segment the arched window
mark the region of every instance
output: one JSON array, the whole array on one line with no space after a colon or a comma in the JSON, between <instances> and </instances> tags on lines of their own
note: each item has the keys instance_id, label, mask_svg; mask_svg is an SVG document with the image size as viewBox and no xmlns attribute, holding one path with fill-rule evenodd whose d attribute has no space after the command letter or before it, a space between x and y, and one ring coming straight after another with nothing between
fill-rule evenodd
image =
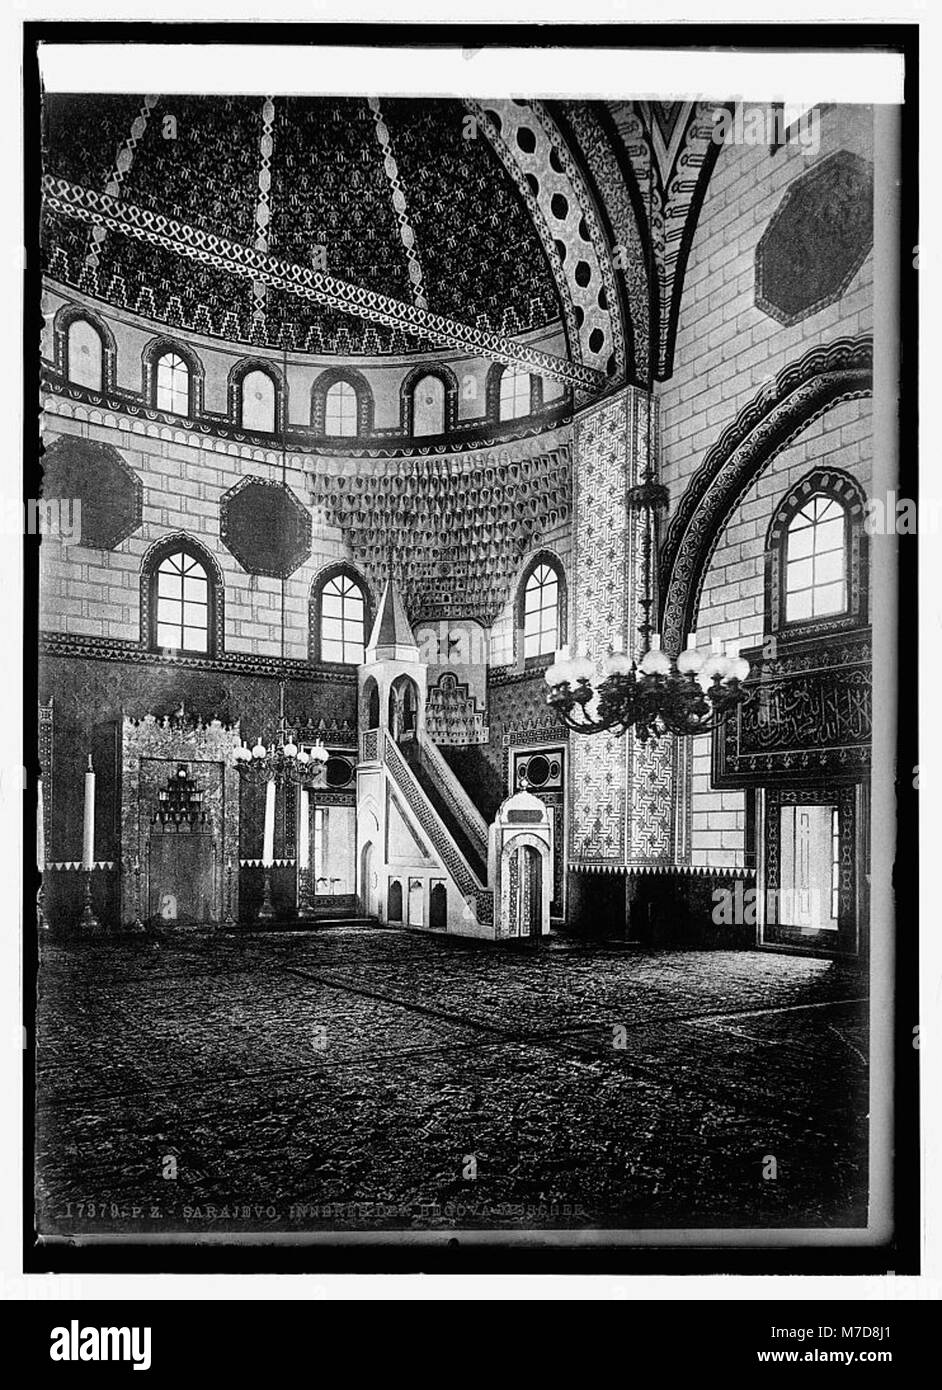
<instances>
[{"instance_id":1,"label":"arched window","mask_svg":"<svg viewBox=\"0 0 942 1390\"><path fill-rule=\"evenodd\" d=\"M103 346L101 337L95 327L85 319L77 318L69 325L67 336L67 375L70 382L99 391L103 390Z\"/></svg>"},{"instance_id":2,"label":"arched window","mask_svg":"<svg viewBox=\"0 0 942 1390\"><path fill-rule=\"evenodd\" d=\"M157 409L181 415L190 415L190 371L184 359L176 352L168 351L159 357L156 364L156 388L155 401Z\"/></svg>"},{"instance_id":3,"label":"arched window","mask_svg":"<svg viewBox=\"0 0 942 1390\"><path fill-rule=\"evenodd\" d=\"M787 529L785 567L785 622L799 621L843 613L847 606L846 555L846 514L843 506L834 498L823 493L812 495L801 509L792 518Z\"/></svg>"},{"instance_id":4,"label":"arched window","mask_svg":"<svg viewBox=\"0 0 942 1390\"><path fill-rule=\"evenodd\" d=\"M256 368L246 373L241 384L241 423L243 428L257 431L274 432L276 425L276 390L274 382L267 372Z\"/></svg>"},{"instance_id":5,"label":"arched window","mask_svg":"<svg viewBox=\"0 0 942 1390\"><path fill-rule=\"evenodd\" d=\"M825 631L867 622L867 548L863 525L864 493L853 477L835 468L819 468L802 478L778 504L768 531L766 565L767 631L799 627Z\"/></svg>"},{"instance_id":6,"label":"arched window","mask_svg":"<svg viewBox=\"0 0 942 1390\"><path fill-rule=\"evenodd\" d=\"M329 438L354 438L371 433L373 424L373 400L369 383L363 374L349 367L326 369L315 378L311 390L311 425L316 435Z\"/></svg>"},{"instance_id":7,"label":"arched window","mask_svg":"<svg viewBox=\"0 0 942 1390\"><path fill-rule=\"evenodd\" d=\"M437 377L432 375L425 375L415 385L413 395L413 432L415 436L437 435L445 432L445 390L443 382Z\"/></svg>"},{"instance_id":8,"label":"arched window","mask_svg":"<svg viewBox=\"0 0 942 1390\"><path fill-rule=\"evenodd\" d=\"M326 393L324 431L326 435L337 437L355 437L358 432L358 402L356 393L349 381L341 380L334 383Z\"/></svg>"},{"instance_id":9,"label":"arched window","mask_svg":"<svg viewBox=\"0 0 942 1390\"><path fill-rule=\"evenodd\" d=\"M151 575L151 642L155 648L207 655L211 653L214 622L212 583L208 568L194 551L182 545L169 548L155 560Z\"/></svg>"},{"instance_id":10,"label":"arched window","mask_svg":"<svg viewBox=\"0 0 942 1390\"><path fill-rule=\"evenodd\" d=\"M518 368L508 366L503 372L500 379L499 418L502 422L530 414L531 400L530 375Z\"/></svg>"},{"instance_id":11,"label":"arched window","mask_svg":"<svg viewBox=\"0 0 942 1390\"><path fill-rule=\"evenodd\" d=\"M368 612L365 590L358 578L347 569L339 569L323 579L314 596L314 620L318 638L315 660L358 665L364 661Z\"/></svg>"},{"instance_id":12,"label":"arched window","mask_svg":"<svg viewBox=\"0 0 942 1390\"><path fill-rule=\"evenodd\" d=\"M422 364L407 374L400 383L400 415L401 427L404 434L420 437L447 434L456 427L459 385L454 372L445 364L428 365Z\"/></svg>"},{"instance_id":13,"label":"arched window","mask_svg":"<svg viewBox=\"0 0 942 1390\"><path fill-rule=\"evenodd\" d=\"M539 557L532 565L523 582L519 624L522 629L525 658L537 658L553 654L562 644L563 587L559 568L548 558Z\"/></svg>"}]
</instances>

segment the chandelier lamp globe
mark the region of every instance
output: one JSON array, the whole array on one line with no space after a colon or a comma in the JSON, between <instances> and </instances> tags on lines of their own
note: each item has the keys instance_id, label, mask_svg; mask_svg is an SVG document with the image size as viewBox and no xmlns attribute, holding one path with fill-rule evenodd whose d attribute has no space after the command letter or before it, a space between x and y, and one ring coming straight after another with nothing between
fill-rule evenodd
<instances>
[{"instance_id":1,"label":"chandelier lamp globe","mask_svg":"<svg viewBox=\"0 0 942 1390\"><path fill-rule=\"evenodd\" d=\"M598 672L589 657L570 657L568 646L560 649L544 676L549 689L546 700L569 729L586 734L613 731L618 737L631 729L641 742L668 734L687 736L707 733L720 726L729 714L748 699L751 693L745 685L750 673L750 664L738 654L738 647L731 643L725 653L718 642L708 651L697 647L695 632L690 634L686 647L674 660L662 647L659 633L651 634L650 645L637 662L628 656L616 640Z\"/></svg>"},{"instance_id":2,"label":"chandelier lamp globe","mask_svg":"<svg viewBox=\"0 0 942 1390\"><path fill-rule=\"evenodd\" d=\"M233 752L233 760L240 774L266 780L303 783L310 777L319 773L328 760L329 753L319 736L309 751L298 745L291 730L282 729L278 739L266 745L260 735L251 747L245 741Z\"/></svg>"}]
</instances>

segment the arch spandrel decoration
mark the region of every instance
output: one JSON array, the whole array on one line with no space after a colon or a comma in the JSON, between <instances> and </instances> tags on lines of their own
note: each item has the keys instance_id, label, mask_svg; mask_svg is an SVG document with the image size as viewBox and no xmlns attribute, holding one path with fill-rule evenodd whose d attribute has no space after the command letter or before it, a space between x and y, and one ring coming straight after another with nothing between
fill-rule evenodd
<instances>
[{"instance_id":1,"label":"arch spandrel decoration","mask_svg":"<svg viewBox=\"0 0 942 1390\"><path fill-rule=\"evenodd\" d=\"M614 380L623 380L627 368L624 330L618 309L620 302L610 248L586 183L548 109L540 102L489 99L483 102L468 101L467 105L515 182L529 209L553 273L564 314L570 351L583 363Z\"/></svg>"},{"instance_id":2,"label":"arch spandrel decoration","mask_svg":"<svg viewBox=\"0 0 942 1390\"><path fill-rule=\"evenodd\" d=\"M873 340L867 336L817 347L781 371L770 386L762 389L722 434L688 484L672 520L659 563L659 591L662 596L661 629L665 649L677 652L695 623L705 576L727 519L743 495L774 458L823 413L842 402L871 395Z\"/></svg>"},{"instance_id":3,"label":"arch spandrel decoration","mask_svg":"<svg viewBox=\"0 0 942 1390\"><path fill-rule=\"evenodd\" d=\"M607 133L605 102L566 101L546 103L555 123L578 158L597 207L607 242L611 248L619 299L619 310L625 335L626 379L629 383L649 385L651 378L650 348L651 292L648 282L649 257L644 237L645 215L634 168ZM613 384L624 384L620 374L613 379Z\"/></svg>"},{"instance_id":4,"label":"arch spandrel decoration","mask_svg":"<svg viewBox=\"0 0 942 1390\"><path fill-rule=\"evenodd\" d=\"M668 380L672 374L678 321L688 258L709 184L724 144L713 137L718 112L734 110L728 101L615 101L594 103L595 112L624 171L626 186L632 194L646 261L652 266L649 303L651 330L648 354L650 375L659 380Z\"/></svg>"}]
</instances>

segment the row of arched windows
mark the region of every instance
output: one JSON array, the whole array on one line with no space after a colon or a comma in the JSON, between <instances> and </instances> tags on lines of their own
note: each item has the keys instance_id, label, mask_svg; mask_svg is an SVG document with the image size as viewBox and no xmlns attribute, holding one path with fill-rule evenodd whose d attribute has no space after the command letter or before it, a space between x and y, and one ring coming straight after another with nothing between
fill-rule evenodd
<instances>
[{"instance_id":1,"label":"row of arched windows","mask_svg":"<svg viewBox=\"0 0 942 1390\"><path fill-rule=\"evenodd\" d=\"M783 502L771 527L768 557L772 572L771 626L787 629L850 612L853 547L860 544L859 508L841 486L809 482ZM149 641L154 649L201 655L215 655L217 633L221 633L221 615L216 611L222 584L211 558L195 541L173 538L152 553L145 576L149 599ZM340 564L319 575L311 596L312 655L315 660L354 666L363 662L372 618L369 594L364 580L351 566ZM564 571L556 558L545 552L532 559L522 575L517 592L516 619L526 661L536 662L553 655L565 641L566 588Z\"/></svg>"},{"instance_id":2,"label":"row of arched windows","mask_svg":"<svg viewBox=\"0 0 942 1390\"><path fill-rule=\"evenodd\" d=\"M221 613L222 581L217 568L205 549L190 538L172 537L150 553L143 577L148 605L147 641L153 650L208 656L220 654L216 637L222 633ZM366 583L353 567L340 563L319 575L311 594L311 653L313 660L356 666L363 662L372 620L371 603ZM565 580L560 562L545 554L532 560L520 580L517 605L525 658L529 659L551 658L565 639Z\"/></svg>"},{"instance_id":3,"label":"row of arched windows","mask_svg":"<svg viewBox=\"0 0 942 1390\"><path fill-rule=\"evenodd\" d=\"M373 396L365 376L351 368L330 368L319 375L311 388L310 424L317 436L350 440L373 432ZM202 414L203 368L190 347L164 340L155 340L143 353L143 393L149 405L163 412L189 418ZM267 361L249 360L238 363L229 375L229 415L233 422L252 432L273 433L281 428L286 413L285 384L280 370ZM71 382L100 392L109 388L114 379L115 342L106 327L72 310L57 325L61 371ZM400 419L405 434L420 437L447 434L457 421L458 382L449 367L418 367L402 382ZM503 423L527 416L542 405L542 380L516 367L495 363L488 376L488 415Z\"/></svg>"},{"instance_id":4,"label":"row of arched windows","mask_svg":"<svg viewBox=\"0 0 942 1390\"><path fill-rule=\"evenodd\" d=\"M866 608L866 570L861 496L854 480L836 470L816 470L793 487L777 508L767 537L767 628L771 631L797 630L824 620L862 618ZM190 537L172 536L150 551L141 577L147 642L153 649L213 657L221 653L223 584L220 572L210 554ZM342 562L320 573L311 594L311 659L355 667L363 661L373 617L369 590L362 576L351 566ZM566 575L556 556L544 551L531 558L520 578L515 603L515 625L519 637L518 654L533 665L547 660L566 642Z\"/></svg>"}]
</instances>

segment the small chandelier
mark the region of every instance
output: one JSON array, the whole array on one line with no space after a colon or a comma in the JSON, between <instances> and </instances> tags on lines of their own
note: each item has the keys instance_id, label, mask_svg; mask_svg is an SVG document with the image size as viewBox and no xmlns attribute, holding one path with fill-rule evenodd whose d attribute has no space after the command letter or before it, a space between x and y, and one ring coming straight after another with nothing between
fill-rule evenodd
<instances>
[{"instance_id":1,"label":"small chandelier","mask_svg":"<svg viewBox=\"0 0 942 1390\"><path fill-rule=\"evenodd\" d=\"M299 784L318 779L330 755L319 735L309 752L298 744L294 730L290 727L285 714L284 703L285 685L280 683L280 712L276 738L266 745L260 734L252 747L244 742L233 752L233 760L241 776L262 782L274 781L279 784Z\"/></svg>"},{"instance_id":2,"label":"small chandelier","mask_svg":"<svg viewBox=\"0 0 942 1390\"><path fill-rule=\"evenodd\" d=\"M644 592L638 601L643 616L639 628L642 655L638 663L629 658L616 641L598 674L589 658L570 658L568 647L562 648L544 675L550 689L546 700L569 729L584 735L614 730L618 737L631 728L639 742L669 734L681 736L705 734L720 726L730 711L749 697L744 685L751 668L735 647L725 654L717 643L709 654L697 649L695 633L690 635L686 649L674 659L661 648L660 634L652 630L656 599L653 577L653 560L657 546L658 513L668 505L668 491L655 480L650 462L640 483L627 492L628 510L645 513L642 546ZM648 418L649 460L651 456L651 422Z\"/></svg>"}]
</instances>

